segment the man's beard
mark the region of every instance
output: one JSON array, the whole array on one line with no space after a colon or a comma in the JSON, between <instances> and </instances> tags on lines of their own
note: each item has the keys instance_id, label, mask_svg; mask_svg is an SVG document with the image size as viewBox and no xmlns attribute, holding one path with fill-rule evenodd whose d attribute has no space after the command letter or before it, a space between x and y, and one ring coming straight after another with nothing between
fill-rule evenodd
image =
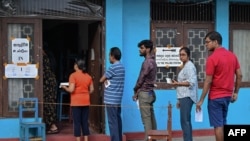
<instances>
[{"instance_id":1,"label":"man's beard","mask_svg":"<svg viewBox=\"0 0 250 141\"><path fill-rule=\"evenodd\" d=\"M146 55L142 53L139 53L141 54L139 55L144 57Z\"/></svg>"}]
</instances>

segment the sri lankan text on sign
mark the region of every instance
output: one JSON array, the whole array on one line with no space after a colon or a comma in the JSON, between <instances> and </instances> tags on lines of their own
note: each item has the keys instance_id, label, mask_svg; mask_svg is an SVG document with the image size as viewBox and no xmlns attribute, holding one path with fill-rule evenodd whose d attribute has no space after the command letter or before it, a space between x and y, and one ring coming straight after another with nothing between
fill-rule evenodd
<instances>
[{"instance_id":1,"label":"sri lankan text on sign","mask_svg":"<svg viewBox=\"0 0 250 141\"><path fill-rule=\"evenodd\" d=\"M179 67L182 63L179 58L179 53L180 47L169 47L171 48L165 47L156 47L156 59L157 67L167 67L165 66L174 67Z\"/></svg>"},{"instance_id":2,"label":"sri lankan text on sign","mask_svg":"<svg viewBox=\"0 0 250 141\"><path fill-rule=\"evenodd\" d=\"M12 41L12 61L14 64L19 63L25 63L25 64L29 63L29 40L25 38L14 38Z\"/></svg>"},{"instance_id":3,"label":"sri lankan text on sign","mask_svg":"<svg viewBox=\"0 0 250 141\"><path fill-rule=\"evenodd\" d=\"M29 49L29 44L30 38L12 38L11 41L12 41L11 45L12 49L12 63L10 64L4 63L5 69L5 74L4 78L38 78L38 65L36 64L28 64L30 63L29 56L30 58Z\"/></svg>"}]
</instances>

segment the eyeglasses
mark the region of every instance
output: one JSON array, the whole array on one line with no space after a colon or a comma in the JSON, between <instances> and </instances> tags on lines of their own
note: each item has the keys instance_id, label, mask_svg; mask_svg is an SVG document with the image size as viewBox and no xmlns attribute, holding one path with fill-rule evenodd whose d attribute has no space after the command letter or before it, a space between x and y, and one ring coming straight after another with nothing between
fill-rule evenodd
<instances>
[{"instance_id":1,"label":"eyeglasses","mask_svg":"<svg viewBox=\"0 0 250 141\"><path fill-rule=\"evenodd\" d=\"M182 53L178 54L181 56L186 56L188 54Z\"/></svg>"},{"instance_id":2,"label":"eyeglasses","mask_svg":"<svg viewBox=\"0 0 250 141\"><path fill-rule=\"evenodd\" d=\"M211 40L207 41L205 41L205 44L207 44L213 41Z\"/></svg>"}]
</instances>

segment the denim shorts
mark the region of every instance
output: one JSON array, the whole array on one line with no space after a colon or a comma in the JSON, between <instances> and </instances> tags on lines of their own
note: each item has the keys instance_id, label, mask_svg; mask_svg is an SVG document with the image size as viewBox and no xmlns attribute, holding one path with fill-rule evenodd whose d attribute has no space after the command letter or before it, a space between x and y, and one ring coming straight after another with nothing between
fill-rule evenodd
<instances>
[{"instance_id":1,"label":"denim shorts","mask_svg":"<svg viewBox=\"0 0 250 141\"><path fill-rule=\"evenodd\" d=\"M214 127L220 127L224 126L227 122L227 119L228 107L230 103L231 97L223 97L225 98L220 98L209 100L208 101L208 110L210 125Z\"/></svg>"}]
</instances>

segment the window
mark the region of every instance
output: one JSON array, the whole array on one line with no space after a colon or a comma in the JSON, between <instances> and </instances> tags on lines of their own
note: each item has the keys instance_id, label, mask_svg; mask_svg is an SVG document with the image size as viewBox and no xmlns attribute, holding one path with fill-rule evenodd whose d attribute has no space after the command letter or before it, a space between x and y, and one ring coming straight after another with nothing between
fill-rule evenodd
<instances>
[{"instance_id":1,"label":"window","mask_svg":"<svg viewBox=\"0 0 250 141\"><path fill-rule=\"evenodd\" d=\"M191 52L191 58L196 66L197 70L198 81L200 85L200 87L205 79L205 64L208 53L204 43L204 39L206 34L213 29L213 25L211 24L186 24L182 23L172 24L163 24L153 23L152 26L152 37L156 48L159 47L168 47L166 46L178 47L185 46L190 48ZM157 74L156 81L159 89L160 88L168 88L168 86L164 85L167 83L163 83L161 82L166 82L166 77L169 77L173 79L176 79L178 74L179 68L180 67L158 67L157 70Z\"/></svg>"},{"instance_id":2,"label":"window","mask_svg":"<svg viewBox=\"0 0 250 141\"><path fill-rule=\"evenodd\" d=\"M185 46L190 48L191 52L191 57L197 69L198 78L200 88L205 78L205 64L208 52L204 44L204 38L207 33L213 30L214 10L214 1L199 2L197 1L177 2L172 2L161 0L151 0L151 10L152 28L151 37L156 47L165 47L169 46L178 47ZM157 67L157 76L156 81L159 89L168 88L166 84L166 77L176 79L177 75L179 71L179 67L172 67L168 68L164 67Z\"/></svg>"},{"instance_id":3,"label":"window","mask_svg":"<svg viewBox=\"0 0 250 141\"><path fill-rule=\"evenodd\" d=\"M244 26L242 25L233 24L231 25L230 46L230 50L231 50L235 53L238 58L240 64L243 77L242 80L243 83L242 84L243 87L250 86L250 65L248 62L250 52L249 48L250 40L249 41L250 33L250 25L245 24Z\"/></svg>"},{"instance_id":4,"label":"window","mask_svg":"<svg viewBox=\"0 0 250 141\"><path fill-rule=\"evenodd\" d=\"M250 3L248 2L243 3L235 2L230 2L230 13L229 17L230 23L230 41L229 39L230 45L230 50L234 52L238 58L239 62L241 66L241 70L243 75L241 86L242 87L249 87L250 85L250 74L249 76L250 70L250 65L248 62L248 57L250 52L249 48L250 40L249 41L250 33L250 17L249 13L250 7Z\"/></svg>"}]
</instances>

